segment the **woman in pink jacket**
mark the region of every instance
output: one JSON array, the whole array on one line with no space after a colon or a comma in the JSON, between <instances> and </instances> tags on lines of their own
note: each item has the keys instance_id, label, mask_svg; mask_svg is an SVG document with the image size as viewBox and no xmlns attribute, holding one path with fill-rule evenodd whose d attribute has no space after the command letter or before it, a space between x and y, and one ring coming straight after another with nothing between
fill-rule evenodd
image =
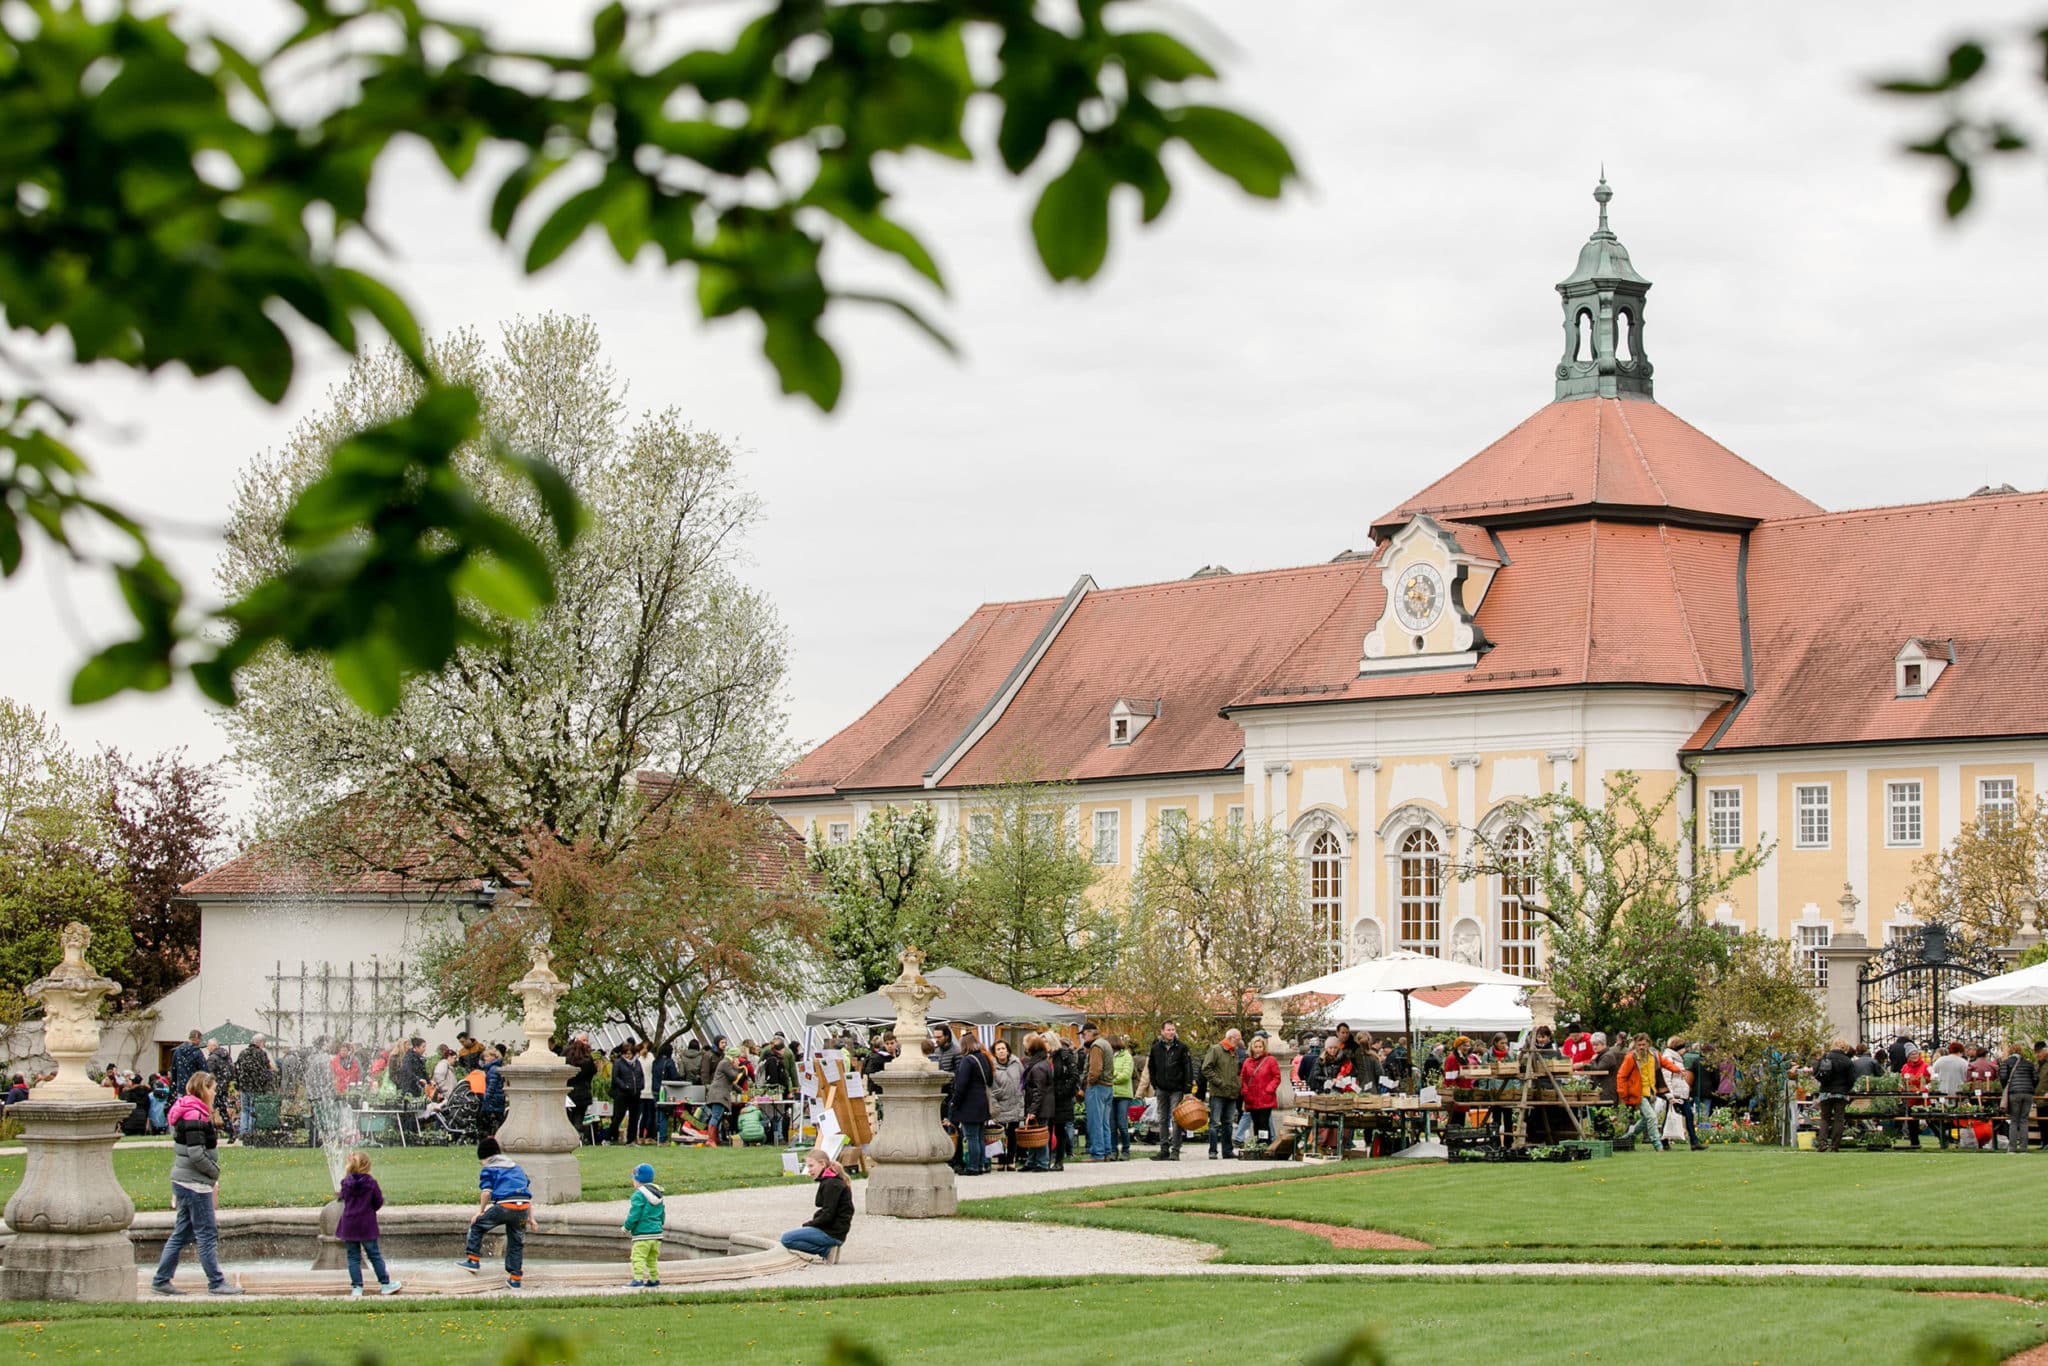
<instances>
[{"instance_id":1,"label":"woman in pink jacket","mask_svg":"<svg viewBox=\"0 0 2048 1366\"><path fill-rule=\"evenodd\" d=\"M1278 1062L1268 1051L1267 1039L1256 1035L1250 1042L1249 1053L1240 1071L1240 1086L1243 1107L1253 1126L1270 1144L1274 1138L1272 1120L1281 1074Z\"/></svg>"}]
</instances>

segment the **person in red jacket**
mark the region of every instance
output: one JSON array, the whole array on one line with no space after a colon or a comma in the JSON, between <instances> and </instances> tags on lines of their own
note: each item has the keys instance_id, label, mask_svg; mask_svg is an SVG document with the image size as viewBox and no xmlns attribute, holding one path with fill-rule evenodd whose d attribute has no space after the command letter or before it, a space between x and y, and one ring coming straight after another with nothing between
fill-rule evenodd
<instances>
[{"instance_id":1,"label":"person in red jacket","mask_svg":"<svg viewBox=\"0 0 2048 1366\"><path fill-rule=\"evenodd\" d=\"M1249 1053L1240 1070L1240 1084L1242 1103L1254 1129L1270 1144L1275 1138L1272 1122L1281 1076L1278 1060L1270 1055L1266 1038L1262 1035L1255 1035L1249 1044Z\"/></svg>"}]
</instances>

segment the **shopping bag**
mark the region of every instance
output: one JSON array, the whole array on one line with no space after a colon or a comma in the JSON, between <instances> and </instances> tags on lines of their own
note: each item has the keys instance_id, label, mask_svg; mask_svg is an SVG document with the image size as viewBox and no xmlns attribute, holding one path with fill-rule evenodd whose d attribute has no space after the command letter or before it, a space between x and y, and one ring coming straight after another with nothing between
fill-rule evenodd
<instances>
[{"instance_id":1,"label":"shopping bag","mask_svg":"<svg viewBox=\"0 0 2048 1366\"><path fill-rule=\"evenodd\" d=\"M1684 1142L1687 1137L1684 1120L1680 1107L1676 1102L1667 1105L1662 1128L1662 1137L1668 1142L1673 1141Z\"/></svg>"}]
</instances>

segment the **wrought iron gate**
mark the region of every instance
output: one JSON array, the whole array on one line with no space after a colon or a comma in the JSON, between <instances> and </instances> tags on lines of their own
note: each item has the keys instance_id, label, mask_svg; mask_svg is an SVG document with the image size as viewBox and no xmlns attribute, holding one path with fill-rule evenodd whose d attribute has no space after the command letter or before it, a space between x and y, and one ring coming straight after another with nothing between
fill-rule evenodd
<instances>
[{"instance_id":1,"label":"wrought iron gate","mask_svg":"<svg viewBox=\"0 0 2048 1366\"><path fill-rule=\"evenodd\" d=\"M1958 938L1939 925L1901 934L1861 968L1856 986L1860 1041L1876 1046L1902 1034L1935 1051L1952 1041L1984 1043L2002 1037L2003 1023L1998 1008L1952 1004L1949 991L2006 970L2000 955L1985 946Z\"/></svg>"}]
</instances>

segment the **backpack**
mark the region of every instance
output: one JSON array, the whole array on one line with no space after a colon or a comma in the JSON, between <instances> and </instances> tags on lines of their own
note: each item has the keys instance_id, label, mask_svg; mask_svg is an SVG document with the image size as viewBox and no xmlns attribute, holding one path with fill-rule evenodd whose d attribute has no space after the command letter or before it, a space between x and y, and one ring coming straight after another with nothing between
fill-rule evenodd
<instances>
[{"instance_id":1,"label":"backpack","mask_svg":"<svg viewBox=\"0 0 2048 1366\"><path fill-rule=\"evenodd\" d=\"M1078 1094L1082 1090L1084 1075L1079 1051L1071 1048L1062 1048L1054 1056L1054 1079L1056 1093L1070 1096Z\"/></svg>"}]
</instances>

